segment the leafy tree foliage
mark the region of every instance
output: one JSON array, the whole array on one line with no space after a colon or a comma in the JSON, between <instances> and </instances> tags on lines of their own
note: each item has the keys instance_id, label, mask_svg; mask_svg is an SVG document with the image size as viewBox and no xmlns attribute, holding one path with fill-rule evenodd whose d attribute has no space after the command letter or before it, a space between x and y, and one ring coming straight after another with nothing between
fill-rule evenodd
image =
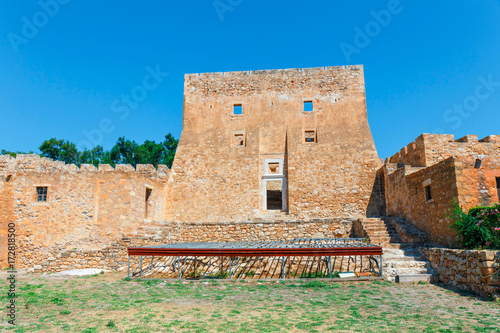
<instances>
[{"instance_id":1,"label":"leafy tree foliage","mask_svg":"<svg viewBox=\"0 0 500 333\"><path fill-rule=\"evenodd\" d=\"M52 138L43 142L39 148L41 152L40 156L45 157L64 162L68 164L75 164L79 166L82 164L92 164L96 166L99 164L110 164L114 166L117 164L130 164L135 167L138 164L151 164L156 167L160 164L166 164L169 168L172 165L178 142L170 133L165 136L165 140L159 144L154 141L147 140L142 144L120 137L112 148L108 152L101 146L97 146L90 150L86 149L82 151L78 150L75 144L66 140L60 140ZM0 150L1 155L9 154L15 157L17 153L4 150Z\"/></svg>"},{"instance_id":2,"label":"leafy tree foliage","mask_svg":"<svg viewBox=\"0 0 500 333\"><path fill-rule=\"evenodd\" d=\"M2 149L1 151L0 149L0 155L11 155L12 157L16 157L18 153L19 154L34 154L34 152L32 151L27 152L23 152L19 151L15 152Z\"/></svg>"}]
</instances>

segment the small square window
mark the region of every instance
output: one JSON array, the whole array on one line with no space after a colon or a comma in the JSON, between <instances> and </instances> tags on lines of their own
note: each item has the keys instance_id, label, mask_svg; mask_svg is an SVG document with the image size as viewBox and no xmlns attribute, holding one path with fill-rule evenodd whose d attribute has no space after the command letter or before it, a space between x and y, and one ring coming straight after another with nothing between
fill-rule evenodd
<instances>
[{"instance_id":1,"label":"small square window","mask_svg":"<svg viewBox=\"0 0 500 333\"><path fill-rule=\"evenodd\" d=\"M433 199L432 195L431 186L429 185L425 187L425 195L426 201L429 201Z\"/></svg>"},{"instance_id":2,"label":"small square window","mask_svg":"<svg viewBox=\"0 0 500 333\"><path fill-rule=\"evenodd\" d=\"M311 101L304 101L304 107L303 111L306 112L312 112L313 110L313 102Z\"/></svg>"},{"instance_id":3,"label":"small square window","mask_svg":"<svg viewBox=\"0 0 500 333\"><path fill-rule=\"evenodd\" d=\"M306 130L304 133L304 142L309 143L315 143L316 141L316 134L315 130Z\"/></svg>"},{"instance_id":4,"label":"small square window","mask_svg":"<svg viewBox=\"0 0 500 333\"><path fill-rule=\"evenodd\" d=\"M233 105L233 114L236 115L242 115L242 104L237 104Z\"/></svg>"},{"instance_id":5,"label":"small square window","mask_svg":"<svg viewBox=\"0 0 500 333\"><path fill-rule=\"evenodd\" d=\"M245 141L244 134L235 134L234 137L234 142L235 146L245 146Z\"/></svg>"},{"instance_id":6,"label":"small square window","mask_svg":"<svg viewBox=\"0 0 500 333\"><path fill-rule=\"evenodd\" d=\"M275 163L270 163L268 164L269 168L269 174L279 174L280 172L280 166L279 162Z\"/></svg>"},{"instance_id":7,"label":"small square window","mask_svg":"<svg viewBox=\"0 0 500 333\"><path fill-rule=\"evenodd\" d=\"M48 187L36 187L37 195L37 202L47 202L47 195Z\"/></svg>"},{"instance_id":8,"label":"small square window","mask_svg":"<svg viewBox=\"0 0 500 333\"><path fill-rule=\"evenodd\" d=\"M479 169L481 168L482 160L480 159L476 159L475 163L474 168Z\"/></svg>"}]
</instances>

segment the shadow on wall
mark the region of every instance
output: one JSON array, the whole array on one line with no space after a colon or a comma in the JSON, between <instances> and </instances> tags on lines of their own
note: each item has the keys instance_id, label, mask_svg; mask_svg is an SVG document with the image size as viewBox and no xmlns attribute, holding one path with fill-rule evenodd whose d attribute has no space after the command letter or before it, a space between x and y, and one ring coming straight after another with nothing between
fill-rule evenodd
<instances>
[{"instance_id":1,"label":"shadow on wall","mask_svg":"<svg viewBox=\"0 0 500 333\"><path fill-rule=\"evenodd\" d=\"M371 192L370 197L366 211L366 217L381 217L386 216L386 210L384 188L384 181L382 172L377 172L376 176Z\"/></svg>"}]
</instances>

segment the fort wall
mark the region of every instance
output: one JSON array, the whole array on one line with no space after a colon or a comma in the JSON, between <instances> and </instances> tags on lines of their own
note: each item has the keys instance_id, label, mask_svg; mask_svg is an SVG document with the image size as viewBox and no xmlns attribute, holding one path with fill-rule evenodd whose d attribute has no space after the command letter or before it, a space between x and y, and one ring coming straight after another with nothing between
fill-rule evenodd
<instances>
[{"instance_id":1,"label":"fort wall","mask_svg":"<svg viewBox=\"0 0 500 333\"><path fill-rule=\"evenodd\" d=\"M92 165L75 166L34 155L19 155L15 158L5 155L0 157L0 212L4 230L7 221L15 221L16 227L17 267L29 267L47 258L55 257L60 251L70 249L94 250L104 248L121 239L124 234L134 234L146 220L162 219L164 209L165 185L169 170L164 166L160 166L157 172L152 165L138 165L135 170L131 165L117 165L115 169L109 165L101 165L97 168ZM45 188L47 192L46 199L39 200L36 188ZM6 267L6 255L0 252L0 267ZM6 245L5 231L2 230L0 242ZM148 189L152 191L146 202L146 193Z\"/></svg>"},{"instance_id":2,"label":"fort wall","mask_svg":"<svg viewBox=\"0 0 500 333\"><path fill-rule=\"evenodd\" d=\"M419 229L428 233L430 242L451 247L460 246L460 241L450 227L452 221L448 216L451 212L453 200L465 209L469 209L476 206L489 206L500 201L498 194L498 190L500 179L500 135L491 135L479 141L475 135L468 135L454 141L454 135L429 134L423 134L412 143L393 156L387 159L383 169L387 214L405 219Z\"/></svg>"}]
</instances>

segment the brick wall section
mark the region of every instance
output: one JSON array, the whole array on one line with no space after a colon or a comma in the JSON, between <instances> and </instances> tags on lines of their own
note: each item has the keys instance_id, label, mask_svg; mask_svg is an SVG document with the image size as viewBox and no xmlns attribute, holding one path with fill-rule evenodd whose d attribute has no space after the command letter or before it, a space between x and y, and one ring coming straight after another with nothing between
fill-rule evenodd
<instances>
[{"instance_id":1,"label":"brick wall section","mask_svg":"<svg viewBox=\"0 0 500 333\"><path fill-rule=\"evenodd\" d=\"M37 257L37 261L22 267L33 271L56 272L70 269L93 268L117 269L127 267L127 247L156 245L185 242L219 242L273 240L292 240L296 238L344 238L353 236L353 220L347 219L334 219L332 220L318 220L309 222L297 221L263 222L259 223L249 222L238 222L218 223L214 222L202 223L154 222L144 224L139 234L122 235L121 239L102 249L66 249ZM134 257L132 262L136 263L138 259Z\"/></svg>"},{"instance_id":2,"label":"brick wall section","mask_svg":"<svg viewBox=\"0 0 500 333\"><path fill-rule=\"evenodd\" d=\"M500 293L500 277L499 273L500 267L500 251L459 250L442 248L423 248L422 250L439 276L439 280L444 283L460 289L471 290L483 294L487 294Z\"/></svg>"},{"instance_id":3,"label":"brick wall section","mask_svg":"<svg viewBox=\"0 0 500 333\"><path fill-rule=\"evenodd\" d=\"M152 166L138 165L136 169L126 165L117 166L116 170L108 165L100 165L98 169L91 165L84 165L80 168L34 155L20 155L15 159L9 156L0 156L0 179L5 179L7 174L13 174L9 185L14 188L13 195L2 199L9 198L7 203L8 213L12 214L17 226L17 267L29 267L48 258L55 258L61 251L69 249L92 250L104 248L121 239L123 233L130 234L138 231L145 221L145 195L146 187L154 188L149 202L150 218L161 219L164 209L165 185L168 172L168 168L161 166L157 172ZM36 202L36 186L48 186L48 195L47 202ZM2 227L9 221L2 216ZM1 211L5 211L3 201ZM3 180L3 188L6 188Z\"/></svg>"},{"instance_id":4,"label":"brick wall section","mask_svg":"<svg viewBox=\"0 0 500 333\"><path fill-rule=\"evenodd\" d=\"M164 220L184 222L208 221L213 222L253 220L265 216L263 187L264 160L274 158L284 159L284 174L288 181L288 218L307 220L336 217L358 217L377 214L382 198L380 192L372 196L376 181L376 172L382 164L377 155L367 119L363 70L361 66L338 67L219 73L191 74L185 76L185 92L183 130L168 183L167 207ZM317 143L304 143L304 130L316 130ZM234 133L245 134L245 146L235 146ZM314 112L303 112L304 100L314 101ZM242 104L243 115L233 115L233 104Z\"/></svg>"}]
</instances>

